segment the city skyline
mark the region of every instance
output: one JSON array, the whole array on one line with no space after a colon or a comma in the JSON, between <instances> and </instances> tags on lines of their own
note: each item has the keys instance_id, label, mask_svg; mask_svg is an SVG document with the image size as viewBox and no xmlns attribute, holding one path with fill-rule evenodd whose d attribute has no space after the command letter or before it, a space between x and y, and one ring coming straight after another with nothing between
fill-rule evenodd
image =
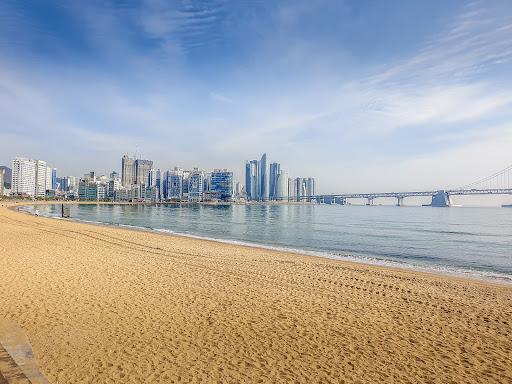
<instances>
[{"instance_id":1,"label":"city skyline","mask_svg":"<svg viewBox=\"0 0 512 384\"><path fill-rule=\"evenodd\" d=\"M112 4L41 4L7 1L0 4L0 110L3 118L0 133L0 164L7 165L17 155L46 159L50 164L62 164L61 174L81 175L83 163L105 175L118 167L118 153L139 152L167 169L180 162L207 169L210 164L234 170L236 181L245 179L240 160L256 153L276 153L283 164L293 164L296 175L314 174L321 181L318 192L404 190L458 187L510 165L512 103L510 66L512 47L510 32L512 5L508 1L431 3L424 4L399 1L392 4L371 4L364 2L296 2L240 4L235 2L178 3L171 5L156 2Z\"/></svg>"}]
</instances>

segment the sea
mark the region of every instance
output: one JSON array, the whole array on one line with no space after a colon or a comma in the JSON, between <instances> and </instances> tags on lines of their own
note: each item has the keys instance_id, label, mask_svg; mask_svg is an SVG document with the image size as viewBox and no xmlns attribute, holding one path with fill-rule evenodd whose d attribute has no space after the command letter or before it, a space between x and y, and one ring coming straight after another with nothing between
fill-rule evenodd
<instances>
[{"instance_id":1,"label":"sea","mask_svg":"<svg viewBox=\"0 0 512 384\"><path fill-rule=\"evenodd\" d=\"M512 209L497 207L459 207L441 208L429 207L361 206L280 204L214 205L200 204L112 205L69 205L70 219L81 221L133 228L257 247L262 247L336 259L455 275L506 283L512 283ZM40 215L59 218L61 214L61 205L28 206L23 209L33 214L37 208Z\"/></svg>"}]
</instances>

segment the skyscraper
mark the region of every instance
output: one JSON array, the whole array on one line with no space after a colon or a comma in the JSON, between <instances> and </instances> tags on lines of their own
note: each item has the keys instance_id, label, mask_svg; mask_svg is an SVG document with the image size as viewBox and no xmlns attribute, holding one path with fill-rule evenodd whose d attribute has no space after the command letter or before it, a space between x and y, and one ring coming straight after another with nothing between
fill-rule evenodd
<instances>
[{"instance_id":1,"label":"skyscraper","mask_svg":"<svg viewBox=\"0 0 512 384\"><path fill-rule=\"evenodd\" d=\"M285 170L280 170L280 171L277 178L276 193L274 199L276 200L283 201L287 201L288 199L289 194L288 187L288 174Z\"/></svg>"},{"instance_id":2,"label":"skyscraper","mask_svg":"<svg viewBox=\"0 0 512 384\"><path fill-rule=\"evenodd\" d=\"M149 160L136 159L134 163L135 175L135 184L138 185L144 185L148 186L149 184L149 174L153 166L153 162Z\"/></svg>"},{"instance_id":3,"label":"skyscraper","mask_svg":"<svg viewBox=\"0 0 512 384\"><path fill-rule=\"evenodd\" d=\"M315 195L315 179L313 178L306 178L305 181L305 193L307 197L307 201L311 201L312 199L311 197Z\"/></svg>"},{"instance_id":4,"label":"skyscraper","mask_svg":"<svg viewBox=\"0 0 512 384\"><path fill-rule=\"evenodd\" d=\"M261 158L258 169L259 171L260 188L259 201L268 201L269 197L269 183L270 179L269 174L269 162L268 164L266 153L264 153Z\"/></svg>"},{"instance_id":5,"label":"skyscraper","mask_svg":"<svg viewBox=\"0 0 512 384\"><path fill-rule=\"evenodd\" d=\"M135 175L134 168L134 159L130 158L129 156L125 154L122 158L122 174L121 181L122 185L126 188L130 188L131 185L134 184L134 173Z\"/></svg>"},{"instance_id":6,"label":"skyscraper","mask_svg":"<svg viewBox=\"0 0 512 384\"><path fill-rule=\"evenodd\" d=\"M52 180L51 189L54 191L58 190L57 189L57 170L58 169L54 168L52 170Z\"/></svg>"},{"instance_id":7,"label":"skyscraper","mask_svg":"<svg viewBox=\"0 0 512 384\"><path fill-rule=\"evenodd\" d=\"M278 163L272 163L270 164L269 183L269 199L271 200L275 200L277 195L277 182L280 170L280 164Z\"/></svg>"},{"instance_id":8,"label":"skyscraper","mask_svg":"<svg viewBox=\"0 0 512 384\"><path fill-rule=\"evenodd\" d=\"M246 195L246 199L249 200L251 199L250 191L251 179L251 163L250 161L246 161L245 168L245 177Z\"/></svg>"},{"instance_id":9,"label":"skyscraper","mask_svg":"<svg viewBox=\"0 0 512 384\"><path fill-rule=\"evenodd\" d=\"M246 192L248 200L259 200L260 192L259 184L260 186L258 175L259 175L258 168L258 160L253 160L251 161L246 161Z\"/></svg>"},{"instance_id":10,"label":"skyscraper","mask_svg":"<svg viewBox=\"0 0 512 384\"><path fill-rule=\"evenodd\" d=\"M297 199L297 188L296 179L292 178L289 178L288 181L288 200L291 201L296 201Z\"/></svg>"}]
</instances>

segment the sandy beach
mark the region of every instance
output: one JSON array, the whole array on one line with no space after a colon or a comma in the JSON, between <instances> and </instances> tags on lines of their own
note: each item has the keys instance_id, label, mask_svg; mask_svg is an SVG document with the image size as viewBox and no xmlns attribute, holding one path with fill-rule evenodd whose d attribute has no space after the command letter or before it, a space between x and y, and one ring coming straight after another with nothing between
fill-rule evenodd
<instances>
[{"instance_id":1,"label":"sandy beach","mask_svg":"<svg viewBox=\"0 0 512 384\"><path fill-rule=\"evenodd\" d=\"M512 286L352 263L146 232L30 216L1 207L0 212L0 318L17 323L26 332L41 370L50 383L436 383L512 383Z\"/></svg>"}]
</instances>

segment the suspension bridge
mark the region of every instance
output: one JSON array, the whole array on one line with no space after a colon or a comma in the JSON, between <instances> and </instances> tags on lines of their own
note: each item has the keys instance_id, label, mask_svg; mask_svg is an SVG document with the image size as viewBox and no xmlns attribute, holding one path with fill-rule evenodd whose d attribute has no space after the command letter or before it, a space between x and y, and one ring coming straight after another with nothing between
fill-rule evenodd
<instances>
[{"instance_id":1,"label":"suspension bridge","mask_svg":"<svg viewBox=\"0 0 512 384\"><path fill-rule=\"evenodd\" d=\"M375 199L382 198L395 198L397 201L397 206L403 206L405 198L412 197L431 197L431 202L430 206L437 207L448 207L452 205L451 196L472 195L512 195L512 164L504 169L491 175L456 189L449 189L422 191L398 192L368 193L327 194L311 196L307 196L306 200L320 203L331 204L348 204L348 199L367 199L367 205L373 205Z\"/></svg>"}]
</instances>

